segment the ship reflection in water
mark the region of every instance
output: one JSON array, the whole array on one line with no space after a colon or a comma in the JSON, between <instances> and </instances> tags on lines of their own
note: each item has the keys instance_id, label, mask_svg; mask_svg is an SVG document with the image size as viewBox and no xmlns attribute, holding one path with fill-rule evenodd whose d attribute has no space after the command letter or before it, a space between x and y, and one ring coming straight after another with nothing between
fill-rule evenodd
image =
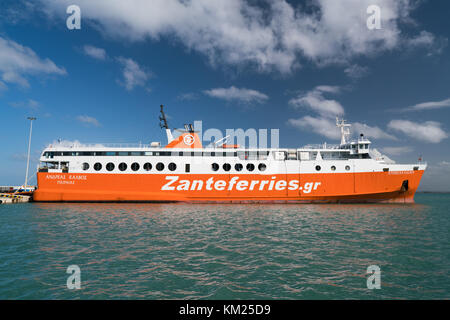
<instances>
[{"instance_id":1,"label":"ship reflection in water","mask_svg":"<svg viewBox=\"0 0 450 320\"><path fill-rule=\"evenodd\" d=\"M302 205L116 204L32 203L13 208L17 222L2 232L2 262L0 298L48 299L95 298L200 299L284 299L359 298L363 299L396 298L445 298L449 294L448 265L448 225L442 224L429 204L393 205ZM377 265L381 268L382 290L367 290L367 267L371 265ZM66 289L67 267L75 264L81 268L81 290Z\"/></svg>"}]
</instances>

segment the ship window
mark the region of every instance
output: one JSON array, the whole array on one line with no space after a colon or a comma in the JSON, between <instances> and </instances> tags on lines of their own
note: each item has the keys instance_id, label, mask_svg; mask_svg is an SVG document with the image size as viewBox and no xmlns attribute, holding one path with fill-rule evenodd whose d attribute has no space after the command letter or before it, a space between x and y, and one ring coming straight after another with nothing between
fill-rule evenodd
<instances>
[{"instance_id":1,"label":"ship window","mask_svg":"<svg viewBox=\"0 0 450 320\"><path fill-rule=\"evenodd\" d=\"M331 166L331 170L334 171L336 170L336 167L335 166Z\"/></svg>"},{"instance_id":2,"label":"ship window","mask_svg":"<svg viewBox=\"0 0 450 320\"><path fill-rule=\"evenodd\" d=\"M107 164L106 167L107 170L110 171L114 170L115 165L114 164L110 162L110 163Z\"/></svg>"},{"instance_id":3,"label":"ship window","mask_svg":"<svg viewBox=\"0 0 450 320\"><path fill-rule=\"evenodd\" d=\"M229 171L231 169L231 165L229 163L225 163L223 164L223 168L225 171Z\"/></svg>"},{"instance_id":4,"label":"ship window","mask_svg":"<svg viewBox=\"0 0 450 320\"><path fill-rule=\"evenodd\" d=\"M235 170L238 171L242 171L243 167L243 165L239 163L235 164Z\"/></svg>"},{"instance_id":5,"label":"ship window","mask_svg":"<svg viewBox=\"0 0 450 320\"><path fill-rule=\"evenodd\" d=\"M158 164L157 162L156 168L159 172L160 171L164 170L164 164L160 162Z\"/></svg>"},{"instance_id":6,"label":"ship window","mask_svg":"<svg viewBox=\"0 0 450 320\"><path fill-rule=\"evenodd\" d=\"M172 171L176 170L176 166L177 167L175 163L169 163L168 168L171 172Z\"/></svg>"},{"instance_id":7,"label":"ship window","mask_svg":"<svg viewBox=\"0 0 450 320\"><path fill-rule=\"evenodd\" d=\"M346 171L349 171L350 170L350 166L347 165L345 168Z\"/></svg>"},{"instance_id":8,"label":"ship window","mask_svg":"<svg viewBox=\"0 0 450 320\"><path fill-rule=\"evenodd\" d=\"M119 170L121 171L125 171L127 168L127 164L125 163L120 163L119 166Z\"/></svg>"},{"instance_id":9,"label":"ship window","mask_svg":"<svg viewBox=\"0 0 450 320\"><path fill-rule=\"evenodd\" d=\"M389 170L389 168L383 168L384 173L385 172L388 172Z\"/></svg>"},{"instance_id":10,"label":"ship window","mask_svg":"<svg viewBox=\"0 0 450 320\"><path fill-rule=\"evenodd\" d=\"M321 170L321 166L318 165L315 167L316 171L320 171Z\"/></svg>"},{"instance_id":11,"label":"ship window","mask_svg":"<svg viewBox=\"0 0 450 320\"><path fill-rule=\"evenodd\" d=\"M218 171L219 169L219 165L217 163L213 163L211 166L212 170L214 171Z\"/></svg>"},{"instance_id":12,"label":"ship window","mask_svg":"<svg viewBox=\"0 0 450 320\"><path fill-rule=\"evenodd\" d=\"M190 172L190 164L185 164L185 172Z\"/></svg>"},{"instance_id":13,"label":"ship window","mask_svg":"<svg viewBox=\"0 0 450 320\"><path fill-rule=\"evenodd\" d=\"M416 171L420 168L417 166L416 166L412 168L414 169L412 170Z\"/></svg>"},{"instance_id":14,"label":"ship window","mask_svg":"<svg viewBox=\"0 0 450 320\"><path fill-rule=\"evenodd\" d=\"M87 163L83 163L82 168L84 169L82 170L86 170L85 171L89 169L89 164Z\"/></svg>"},{"instance_id":15,"label":"ship window","mask_svg":"<svg viewBox=\"0 0 450 320\"><path fill-rule=\"evenodd\" d=\"M135 171L139 170L139 166L140 167L138 163L134 162L136 163L132 163L131 168L134 172Z\"/></svg>"},{"instance_id":16,"label":"ship window","mask_svg":"<svg viewBox=\"0 0 450 320\"><path fill-rule=\"evenodd\" d=\"M248 171L253 171L255 169L255 165L251 163L248 163L246 167Z\"/></svg>"},{"instance_id":17,"label":"ship window","mask_svg":"<svg viewBox=\"0 0 450 320\"><path fill-rule=\"evenodd\" d=\"M265 171L266 169L266 165L264 163L260 163L258 166L259 171Z\"/></svg>"},{"instance_id":18,"label":"ship window","mask_svg":"<svg viewBox=\"0 0 450 320\"><path fill-rule=\"evenodd\" d=\"M149 171L153 168L152 167L151 163L145 163L143 167L145 169L143 170Z\"/></svg>"},{"instance_id":19,"label":"ship window","mask_svg":"<svg viewBox=\"0 0 450 320\"><path fill-rule=\"evenodd\" d=\"M100 163L96 163L94 164L94 168L96 171L100 171L102 168L102 164Z\"/></svg>"}]
</instances>

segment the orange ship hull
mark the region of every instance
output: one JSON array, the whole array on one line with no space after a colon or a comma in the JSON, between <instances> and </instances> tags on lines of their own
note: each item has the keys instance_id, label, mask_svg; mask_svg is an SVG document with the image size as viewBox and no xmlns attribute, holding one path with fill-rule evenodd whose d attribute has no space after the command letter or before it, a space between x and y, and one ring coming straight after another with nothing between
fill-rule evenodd
<instances>
[{"instance_id":1,"label":"orange ship hull","mask_svg":"<svg viewBox=\"0 0 450 320\"><path fill-rule=\"evenodd\" d=\"M414 202L414 195L419 185L424 170L412 171L371 172L349 173L279 174L274 175L246 174L237 175L233 174L137 174L51 173L37 172L38 188L33 195L33 201L52 202L211 202L244 203L267 202L277 203L352 202L387 202L410 203Z\"/></svg>"}]
</instances>

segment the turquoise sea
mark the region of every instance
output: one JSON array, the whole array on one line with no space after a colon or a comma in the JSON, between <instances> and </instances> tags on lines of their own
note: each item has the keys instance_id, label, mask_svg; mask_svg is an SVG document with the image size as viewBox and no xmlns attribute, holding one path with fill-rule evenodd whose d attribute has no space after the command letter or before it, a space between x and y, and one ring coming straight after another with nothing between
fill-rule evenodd
<instances>
[{"instance_id":1,"label":"turquoise sea","mask_svg":"<svg viewBox=\"0 0 450 320\"><path fill-rule=\"evenodd\" d=\"M38 203L0 205L0 299L450 299L450 194L417 194L414 205L307 205L165 204L60 204ZM81 272L81 289L69 290L65 284L69 276L66 272L68 265L77 265ZM381 271L381 289L367 289L367 267L371 265L378 265Z\"/></svg>"}]
</instances>

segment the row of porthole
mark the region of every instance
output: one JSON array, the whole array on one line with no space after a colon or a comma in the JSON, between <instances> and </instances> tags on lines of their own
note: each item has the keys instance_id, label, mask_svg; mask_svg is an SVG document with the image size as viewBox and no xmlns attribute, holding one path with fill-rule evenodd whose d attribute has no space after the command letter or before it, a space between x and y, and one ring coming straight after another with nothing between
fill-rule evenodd
<instances>
[{"instance_id":1,"label":"row of porthole","mask_svg":"<svg viewBox=\"0 0 450 320\"><path fill-rule=\"evenodd\" d=\"M107 171L113 171L115 168L115 164L110 162L111 163L107 163L105 167ZM140 168L140 164L135 162L131 164L130 168L134 171L138 171ZM118 165L119 171L123 171L127 170L127 166L128 167L126 163L123 162ZM97 162L98 163L95 163L93 167L95 171L100 171L103 167L101 163ZM156 170L160 171L164 170L165 166L162 162L156 164L155 169L156 167ZM152 164L150 163L145 163L142 168L146 171L150 171L152 168ZM175 163L169 163L168 168L171 171L175 171L177 167ZM88 163L83 163L82 168L82 169L86 171L91 167Z\"/></svg>"},{"instance_id":2,"label":"row of porthole","mask_svg":"<svg viewBox=\"0 0 450 320\"><path fill-rule=\"evenodd\" d=\"M253 171L255 170L255 166L253 163L249 163L246 165L246 169L249 171ZM231 165L228 163L224 163L222 166L223 170L226 171L230 171L231 169ZM234 167L236 171L241 171L243 170L243 166L241 163L237 163ZM211 166L212 170L214 171L218 171L220 167L219 164L215 163L214 162ZM264 171L266 170L266 166L264 163L260 163L258 166L258 170L260 171Z\"/></svg>"},{"instance_id":3,"label":"row of porthole","mask_svg":"<svg viewBox=\"0 0 450 320\"><path fill-rule=\"evenodd\" d=\"M321 166L319 165L318 165L315 167L316 171L320 171L321 170ZM336 166L332 165L334 166L331 166L331 170L334 171L336 170ZM350 170L350 166L346 165L348 166L345 166L345 170L348 171Z\"/></svg>"}]
</instances>

